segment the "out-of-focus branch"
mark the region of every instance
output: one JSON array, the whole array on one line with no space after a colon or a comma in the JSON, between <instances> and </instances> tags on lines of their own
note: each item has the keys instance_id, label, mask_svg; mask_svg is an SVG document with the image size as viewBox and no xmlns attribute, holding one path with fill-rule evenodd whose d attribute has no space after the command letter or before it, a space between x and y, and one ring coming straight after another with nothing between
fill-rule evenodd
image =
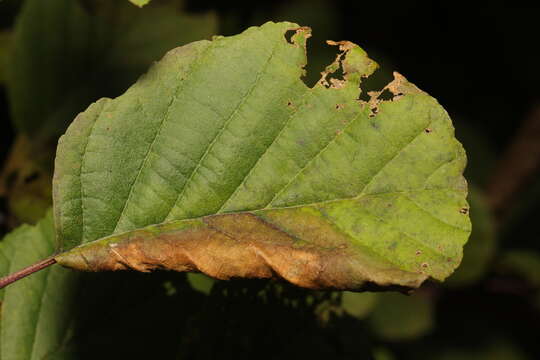
<instances>
[{"instance_id":1,"label":"out-of-focus branch","mask_svg":"<svg viewBox=\"0 0 540 360\"><path fill-rule=\"evenodd\" d=\"M511 207L512 201L519 190L529 182L540 167L540 103L537 103L532 109L516 133L510 144L499 161L488 183L487 190L488 200L494 212L499 218L504 217L505 211Z\"/></svg>"}]
</instances>

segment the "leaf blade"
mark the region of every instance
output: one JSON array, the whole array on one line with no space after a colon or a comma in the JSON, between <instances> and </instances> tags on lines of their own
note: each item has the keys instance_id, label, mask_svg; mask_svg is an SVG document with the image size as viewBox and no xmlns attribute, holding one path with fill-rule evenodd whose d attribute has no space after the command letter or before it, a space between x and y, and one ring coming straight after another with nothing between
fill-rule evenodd
<instances>
[{"instance_id":1,"label":"leaf blade","mask_svg":"<svg viewBox=\"0 0 540 360\"><path fill-rule=\"evenodd\" d=\"M2 317L0 324L1 359L36 359L41 358L57 350L62 344L66 342L70 334L70 316L73 315L71 304L76 286L77 274L60 267L53 267L42 270L30 277L22 279L3 290ZM52 215L50 211L46 217L35 226L24 226L11 233L2 242L2 252L7 242L12 243L8 272L12 272L52 254L55 245Z\"/></svg>"},{"instance_id":2,"label":"leaf blade","mask_svg":"<svg viewBox=\"0 0 540 360\"><path fill-rule=\"evenodd\" d=\"M313 288L361 289L372 286L418 287L428 276L443 281L460 262L462 247L470 232L465 181L462 176L466 153L455 138L450 118L438 103L399 75L384 89L394 94L393 100L379 100L380 93L372 94L369 103L358 100L359 84L377 68L362 49L349 42L333 43L342 49L335 62L327 67L320 82L310 89L300 79L306 62L305 43L311 31L291 23L268 23L235 36L194 43L172 51L122 96L106 102L96 113L97 103L79 117L61 140L57 156L57 175L54 182L59 238L97 242L56 257L62 264L89 271L131 268L144 271L159 267L181 270L199 270L217 278L280 276L298 285ZM177 262L159 257L142 239L162 250L176 251ZM216 258L195 255L197 241L201 248L214 246ZM74 219L85 219L85 223L70 233L63 228ZM80 195L72 198L81 206L70 208L68 189L80 189ZM169 249L166 239L185 239ZM95 125L89 126L86 117L95 115ZM287 31L296 31L289 42L285 37ZM336 78L337 69L343 68L343 79ZM70 142L79 150L70 151Z\"/></svg>"}]
</instances>

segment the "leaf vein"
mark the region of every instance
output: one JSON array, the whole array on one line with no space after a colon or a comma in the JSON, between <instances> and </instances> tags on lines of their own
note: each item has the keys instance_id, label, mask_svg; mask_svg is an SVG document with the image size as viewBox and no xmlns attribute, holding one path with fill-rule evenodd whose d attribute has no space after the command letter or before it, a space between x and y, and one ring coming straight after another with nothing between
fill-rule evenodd
<instances>
[{"instance_id":1,"label":"leaf vein","mask_svg":"<svg viewBox=\"0 0 540 360\"><path fill-rule=\"evenodd\" d=\"M174 91L174 95L168 105L164 115L155 134L151 143L148 148L143 160L134 179L130 185L130 189L127 197L125 201L122 209L117 219L114 229L111 233L115 233L117 230L121 220L133 194L135 186L148 160L150 154L155 144L157 139L159 138L165 123L166 123L169 118L170 112L173 105L177 99L179 94L183 89L180 85L186 83L178 81L178 84ZM216 44L212 43L204 49L203 53L198 56L199 59L208 54L209 50L212 46L211 44ZM192 64L186 77L190 75L193 71L196 66ZM142 107L142 102L137 97L137 99ZM181 74L179 71L179 77Z\"/></svg>"},{"instance_id":2,"label":"leaf vein","mask_svg":"<svg viewBox=\"0 0 540 360\"><path fill-rule=\"evenodd\" d=\"M337 132L331 140L322 148L293 176L290 181L281 188L274 196L263 208L269 208L272 203L297 179L312 162L313 162L333 143L352 126L353 122L354 124L358 118L360 118L363 113L361 111L345 128L342 132Z\"/></svg>"},{"instance_id":3,"label":"leaf vein","mask_svg":"<svg viewBox=\"0 0 540 360\"><path fill-rule=\"evenodd\" d=\"M369 215L382 223L387 225L389 228L394 230L404 235L415 243L424 246L437 255L443 258L446 258L446 255L436 248L418 239L404 231L390 222L381 217L365 208L364 213Z\"/></svg>"},{"instance_id":4,"label":"leaf vein","mask_svg":"<svg viewBox=\"0 0 540 360\"><path fill-rule=\"evenodd\" d=\"M168 219L172 212L175 208L178 203L183 197L186 191L200 167L205 165L202 164L223 132L225 131L228 125L234 118L240 109L246 102L252 93L259 81L264 71L267 67L273 57L277 47L277 42L273 48L268 58L265 63L261 69L257 74L254 80L249 89L242 99L237 105L233 111L229 116L227 120L225 120L224 124L207 147L204 153L198 162L196 166L192 172L188 180L187 180L169 212L164 219Z\"/></svg>"},{"instance_id":5,"label":"leaf vein","mask_svg":"<svg viewBox=\"0 0 540 360\"><path fill-rule=\"evenodd\" d=\"M449 223L441 219L425 208L421 206L414 200L405 194L401 194L400 196L402 196L408 200L412 203L423 212L427 214L434 219L443 224L452 228L453 228L466 232L470 231L468 230Z\"/></svg>"},{"instance_id":6,"label":"leaf vein","mask_svg":"<svg viewBox=\"0 0 540 360\"><path fill-rule=\"evenodd\" d=\"M262 159L270 149L278 140L282 135L287 127L291 122L298 112L299 109L305 105L304 103L300 106L296 107L296 109L292 112L287 120L276 136L272 141L250 169L241 182L231 194L224 202L220 209L216 212L220 213L230 200L232 199L245 183ZM306 87L304 94L301 96L300 101L302 101L306 95L311 93L309 88Z\"/></svg>"}]
</instances>

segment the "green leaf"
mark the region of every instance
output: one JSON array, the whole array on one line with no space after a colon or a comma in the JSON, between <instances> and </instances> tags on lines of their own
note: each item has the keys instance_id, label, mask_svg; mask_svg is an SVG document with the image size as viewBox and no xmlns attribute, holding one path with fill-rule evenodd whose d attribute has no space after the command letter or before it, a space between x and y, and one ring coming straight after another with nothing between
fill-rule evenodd
<instances>
[{"instance_id":1,"label":"green leaf","mask_svg":"<svg viewBox=\"0 0 540 360\"><path fill-rule=\"evenodd\" d=\"M188 273L187 278L189 283L193 289L201 292L207 295L210 294L215 281L207 276L203 274L195 273Z\"/></svg>"},{"instance_id":2,"label":"green leaf","mask_svg":"<svg viewBox=\"0 0 540 360\"><path fill-rule=\"evenodd\" d=\"M415 294L411 296L407 296L395 293L386 293L384 294L379 294L377 304L369 318L369 322L374 333L381 338L390 341L406 341L414 339L427 334L433 327L433 305L429 299L419 294Z\"/></svg>"},{"instance_id":3,"label":"green leaf","mask_svg":"<svg viewBox=\"0 0 540 360\"><path fill-rule=\"evenodd\" d=\"M132 3L140 7L144 7L143 6L148 4L151 1L149 0L128 0Z\"/></svg>"},{"instance_id":4,"label":"green leaf","mask_svg":"<svg viewBox=\"0 0 540 360\"><path fill-rule=\"evenodd\" d=\"M149 6L139 9L124 1L105 2L93 1L84 2L84 9L81 2L69 0L27 0L18 16L13 37L11 54L7 66L7 87L13 120L18 130L32 135L33 139L45 142L62 134L75 115L96 99L107 94L117 95L124 91L154 61L160 58L169 49L198 39L208 37L215 32L217 20L214 14L186 15L179 12L173 4Z\"/></svg>"},{"instance_id":5,"label":"green leaf","mask_svg":"<svg viewBox=\"0 0 540 360\"><path fill-rule=\"evenodd\" d=\"M349 292L347 291L342 293L342 308L349 314L359 319L363 319L369 315L374 308L376 304L377 300L377 294L369 292L361 293Z\"/></svg>"},{"instance_id":6,"label":"green leaf","mask_svg":"<svg viewBox=\"0 0 540 360\"><path fill-rule=\"evenodd\" d=\"M461 175L466 161L464 150L454 137L450 118L437 102L398 74L383 91L393 93L392 100L381 100L372 92L370 102L359 101L359 83L377 68L360 47L349 42L329 43L340 47L341 52L312 89L300 81L306 61L306 40L310 35L310 29L286 22L252 27L240 35L196 42L171 51L121 97L97 101L76 118L58 145L53 191L57 236L67 250L80 243L89 243L56 257L61 264L82 270L134 269L145 272L160 267L182 271L198 270L216 278L278 276L300 286L315 288L361 289L372 286L418 287L428 276L443 281L461 261L462 247L470 233L465 181ZM335 73L342 68L343 79ZM285 37L293 32L290 42Z\"/></svg>"},{"instance_id":7,"label":"green leaf","mask_svg":"<svg viewBox=\"0 0 540 360\"><path fill-rule=\"evenodd\" d=\"M500 265L504 271L519 276L523 278L536 288L540 288L540 253L530 249L512 249L504 253L500 261Z\"/></svg>"},{"instance_id":8,"label":"green leaf","mask_svg":"<svg viewBox=\"0 0 540 360\"><path fill-rule=\"evenodd\" d=\"M78 274L60 267L48 268L21 280L2 290L2 315L0 325L0 358L4 360L11 359L41 359L55 351L67 341L71 335L70 320L73 313L72 305L74 286ZM54 251L55 243L55 238L52 214L50 210L46 217L34 226L23 225L5 237L0 244L0 267L1 275L6 275L48 256Z\"/></svg>"}]
</instances>

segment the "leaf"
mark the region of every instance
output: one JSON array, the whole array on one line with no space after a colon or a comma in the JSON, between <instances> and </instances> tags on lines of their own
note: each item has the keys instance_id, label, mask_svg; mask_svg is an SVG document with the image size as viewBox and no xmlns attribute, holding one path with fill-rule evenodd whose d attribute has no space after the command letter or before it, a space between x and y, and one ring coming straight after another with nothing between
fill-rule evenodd
<instances>
[{"instance_id":1,"label":"leaf","mask_svg":"<svg viewBox=\"0 0 540 360\"><path fill-rule=\"evenodd\" d=\"M41 359L62 345L70 337L70 319L73 314L71 303L73 296L74 285L78 274L60 267L51 267L43 270L29 277L23 279L2 290L2 315L0 325L0 358L4 360L10 359ZM0 244L0 271L5 275L50 255L54 250L55 244L52 214L50 210L46 217L34 226L24 225L6 236Z\"/></svg>"},{"instance_id":2,"label":"leaf","mask_svg":"<svg viewBox=\"0 0 540 360\"><path fill-rule=\"evenodd\" d=\"M128 0L132 3L140 7L144 7L143 6L148 4L151 1L149 0Z\"/></svg>"},{"instance_id":3,"label":"leaf","mask_svg":"<svg viewBox=\"0 0 540 360\"><path fill-rule=\"evenodd\" d=\"M9 209L9 225L13 227L22 223L35 223L43 217L52 204L51 188L52 184L52 160L54 153L48 146L41 146L31 141L24 135L18 135L15 140L0 175L0 197L6 198Z\"/></svg>"},{"instance_id":4,"label":"leaf","mask_svg":"<svg viewBox=\"0 0 540 360\"><path fill-rule=\"evenodd\" d=\"M188 281L193 289L194 289L203 293L207 295L210 294L211 290L213 287L215 281L212 279L208 277L203 274L193 273L189 273L187 276Z\"/></svg>"},{"instance_id":5,"label":"leaf","mask_svg":"<svg viewBox=\"0 0 540 360\"><path fill-rule=\"evenodd\" d=\"M502 256L500 261L500 265L504 272L507 272L518 276L525 279L531 285L536 288L540 288L540 253L530 249L514 249L506 251Z\"/></svg>"},{"instance_id":6,"label":"leaf","mask_svg":"<svg viewBox=\"0 0 540 360\"><path fill-rule=\"evenodd\" d=\"M333 43L342 50L317 84L310 89L300 80L306 61L306 40L310 35L310 29L285 22L252 27L240 35L196 42L171 51L120 98L98 100L76 118L58 145L53 191L57 237L67 250L80 243L89 243L55 257L63 265L90 271L129 269L144 271L161 268L183 271L197 270L219 279L235 277L281 277L297 285L312 288L362 289L373 285L416 288L429 276L443 281L460 262L462 247L470 234L466 188L462 174L466 154L453 135L453 127L445 110L433 99L398 74L384 91L394 94L393 99L383 101L372 93L370 102L359 101L359 83L377 67L360 47L349 42ZM335 74L342 67L343 80ZM293 33L290 43L284 36Z\"/></svg>"},{"instance_id":7,"label":"leaf","mask_svg":"<svg viewBox=\"0 0 540 360\"><path fill-rule=\"evenodd\" d=\"M433 305L429 299L416 293L412 296L407 296L395 293L386 293L384 294L379 294L377 304L369 318L369 322L374 333L381 338L390 341L408 341L426 335L433 327Z\"/></svg>"},{"instance_id":8,"label":"leaf","mask_svg":"<svg viewBox=\"0 0 540 360\"><path fill-rule=\"evenodd\" d=\"M216 17L210 13L196 16L179 13L173 5L155 5L139 9L124 1L112 2L86 1L88 9L82 7L81 2L69 0L27 0L18 16L13 37L11 54L7 66L7 87L13 121L19 131L32 135L33 141L48 142L62 134L73 117L90 103L105 94L119 95L154 61L158 59L170 48L198 39L211 36L216 30Z\"/></svg>"},{"instance_id":9,"label":"leaf","mask_svg":"<svg viewBox=\"0 0 540 360\"><path fill-rule=\"evenodd\" d=\"M473 284L482 278L488 269L491 262L495 254L497 244L495 234L495 223L493 217L482 192L478 188L470 187L469 200L471 207L470 216L473 224L471 236L464 248L464 255L463 260L460 266L446 281L446 285L451 286L464 286Z\"/></svg>"},{"instance_id":10,"label":"leaf","mask_svg":"<svg viewBox=\"0 0 540 360\"><path fill-rule=\"evenodd\" d=\"M352 316L358 319L363 319L369 315L376 305L377 299L377 294L369 292L362 293L348 292L343 292L342 297L342 306L345 311Z\"/></svg>"}]
</instances>

